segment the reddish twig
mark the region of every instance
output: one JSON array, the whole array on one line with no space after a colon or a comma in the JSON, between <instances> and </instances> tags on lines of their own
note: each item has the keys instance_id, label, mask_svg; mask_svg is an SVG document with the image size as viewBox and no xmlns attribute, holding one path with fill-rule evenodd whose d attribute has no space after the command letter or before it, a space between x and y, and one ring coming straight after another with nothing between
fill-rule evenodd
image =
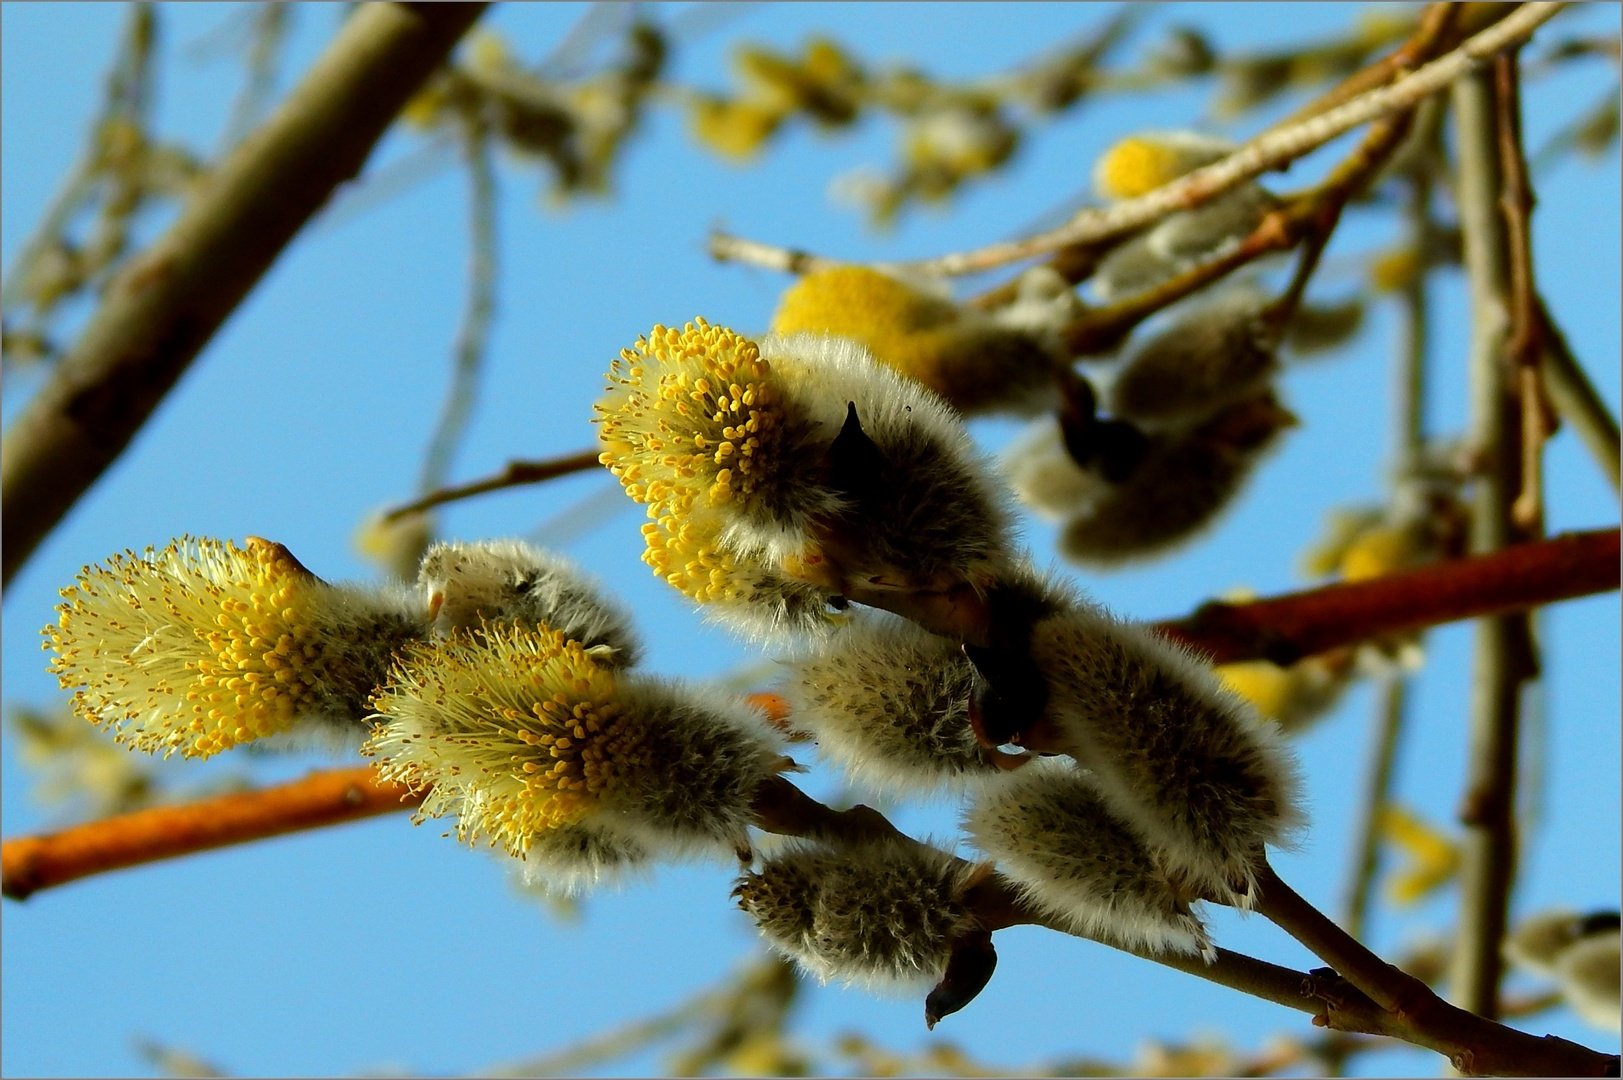
<instances>
[{"instance_id":1,"label":"reddish twig","mask_svg":"<svg viewBox=\"0 0 1623 1080\"><path fill-rule=\"evenodd\" d=\"M1547 540L1517 545L1490 554L1442 562L1364 582L1346 583L1240 604L1216 602L1205 605L1190 617L1156 623L1155 629L1208 655L1215 664L1263 657L1285 665L1310 654L1388 634L1475 617L1520 611L1549 602L1614 590L1619 586L1619 532L1614 529L1563 534Z\"/></svg>"}]
</instances>

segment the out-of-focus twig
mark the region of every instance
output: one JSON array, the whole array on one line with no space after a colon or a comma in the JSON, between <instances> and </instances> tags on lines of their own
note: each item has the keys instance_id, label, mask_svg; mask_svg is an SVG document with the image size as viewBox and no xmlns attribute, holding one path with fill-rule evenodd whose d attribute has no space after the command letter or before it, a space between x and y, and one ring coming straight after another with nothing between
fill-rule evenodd
<instances>
[{"instance_id":1,"label":"out-of-focus twig","mask_svg":"<svg viewBox=\"0 0 1623 1080\"><path fill-rule=\"evenodd\" d=\"M1337 107L1251 141L1218 162L1196 170L1145 195L1103 207L1084 210L1060 228L1018 240L904 264L915 272L950 276L980 271L1050 253L1066 246L1101 241L1140 228L1170 212L1195 207L1253 177L1294 160L1353 128L1418 104L1499 51L1521 41L1561 9L1560 3L1527 3L1496 24L1461 43L1456 49L1389 85L1366 92ZM781 249L713 232L710 249L713 256L721 257L718 251L734 258L744 251L768 258L773 266L785 265ZM795 253L803 266L805 262L806 253Z\"/></svg>"},{"instance_id":2,"label":"out-of-focus twig","mask_svg":"<svg viewBox=\"0 0 1623 1080\"><path fill-rule=\"evenodd\" d=\"M497 189L487 126L472 115L463 124L463 149L469 173L469 258L466 302L453 351L453 378L421 468L418 490L426 495L443 486L454 453L471 415L496 304L497 254Z\"/></svg>"},{"instance_id":3,"label":"out-of-focus twig","mask_svg":"<svg viewBox=\"0 0 1623 1080\"><path fill-rule=\"evenodd\" d=\"M1521 687L1534 671L1529 625L1524 614L1481 618L1476 627L1466 755L1466 780L1459 813L1463 828L1459 911L1450 981L1452 999L1476 1014L1495 1017L1503 965L1500 948L1506 929L1516 843L1514 814ZM1451 100L1458 139L1458 204L1471 309L1470 440L1480 466L1474 478L1469 511L1469 550L1479 556L1497 551L1514 540L1510 509L1520 483L1519 413L1505 357L1511 330L1509 255L1499 208L1502 184L1491 76L1481 73L1458 81Z\"/></svg>"},{"instance_id":4,"label":"out-of-focus twig","mask_svg":"<svg viewBox=\"0 0 1623 1080\"><path fill-rule=\"evenodd\" d=\"M57 364L49 381L11 422L0 447L0 497L4 510L0 576L7 581L87 488L112 463L222 324L294 237L341 183L356 174L395 115L484 10L484 4L372 5L358 8L320 59L271 119L227 158L174 224L112 282L79 340Z\"/></svg>"}]
</instances>

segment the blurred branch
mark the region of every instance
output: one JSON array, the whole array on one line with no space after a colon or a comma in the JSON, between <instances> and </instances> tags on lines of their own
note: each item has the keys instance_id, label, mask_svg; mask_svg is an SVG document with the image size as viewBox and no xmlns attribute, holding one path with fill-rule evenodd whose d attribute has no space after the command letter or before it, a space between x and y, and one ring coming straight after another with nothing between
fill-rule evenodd
<instances>
[{"instance_id":1,"label":"blurred branch","mask_svg":"<svg viewBox=\"0 0 1623 1080\"><path fill-rule=\"evenodd\" d=\"M1544 506L1542 467L1544 446L1553 425L1542 381L1543 321L1539 316L1532 246L1531 214L1535 203L1523 148L1518 46L1494 58L1493 69L1495 133L1502 181L1499 207L1504 224L1512 330L1505 350L1520 408L1520 486L1510 509L1511 521L1523 536L1536 536L1543 532Z\"/></svg>"},{"instance_id":2,"label":"blurred branch","mask_svg":"<svg viewBox=\"0 0 1623 1080\"><path fill-rule=\"evenodd\" d=\"M0 288L0 308L10 310L22 301L25 288L42 258L59 240L73 216L84 205L104 167L106 134L109 124L122 119L144 130L150 78L150 61L157 32L155 8L150 2L130 5L128 21L103 93L103 104L91 124L86 147L67 175L36 228L23 244Z\"/></svg>"},{"instance_id":3,"label":"blurred branch","mask_svg":"<svg viewBox=\"0 0 1623 1080\"><path fill-rule=\"evenodd\" d=\"M1563 422L1571 426L1605 476L1615 494L1620 488L1620 459L1623 455L1623 443L1619 434L1619 425L1573 355L1567 342L1541 298L1538 307L1545 349L1542 359L1545 388L1553 406Z\"/></svg>"},{"instance_id":4,"label":"blurred branch","mask_svg":"<svg viewBox=\"0 0 1623 1080\"><path fill-rule=\"evenodd\" d=\"M1266 133L1214 164L1199 169L1142 196L1103 207L1084 210L1060 228L1023 239L904 264L915 272L945 275L972 273L1049 253L1066 246L1101 241L1144 226L1170 212L1195 207L1253 177L1289 163L1355 127L1393 113L1410 109L1499 51L1523 40L1563 7L1560 3L1527 3L1495 25L1470 38L1444 56L1421 67L1412 74L1289 127ZM718 240L723 251L741 251L738 239L720 233L711 235L711 253L716 256ZM776 249L746 241L748 251L770 252Z\"/></svg>"},{"instance_id":5,"label":"blurred branch","mask_svg":"<svg viewBox=\"0 0 1623 1080\"><path fill-rule=\"evenodd\" d=\"M444 488L429 493L420 498L393 508L382 515L382 520L388 522L441 505L489 492L540 482L572 473L593 469L599 465L600 450L592 449L556 458L540 461L511 461L500 474L462 485Z\"/></svg>"},{"instance_id":6,"label":"blurred branch","mask_svg":"<svg viewBox=\"0 0 1623 1080\"><path fill-rule=\"evenodd\" d=\"M1515 545L1494 553L1440 562L1367 581L1343 583L1241 604L1212 602L1185 618L1153 624L1156 630L1204 653L1215 664L1262 657L1284 665L1316 652L1386 634L1479 616L1521 610L1557 600L1613 590L1619 586L1619 535L1616 529L1562 534L1550 539Z\"/></svg>"},{"instance_id":7,"label":"blurred branch","mask_svg":"<svg viewBox=\"0 0 1623 1080\"><path fill-rule=\"evenodd\" d=\"M67 511L120 453L229 315L340 184L354 176L405 101L440 63L485 7L478 5L367 5L348 19L330 47L269 121L230 155L166 233L113 280L77 344L60 360L49 381L12 421L0 447L0 499L5 513L0 578L8 580Z\"/></svg>"},{"instance_id":8,"label":"blurred branch","mask_svg":"<svg viewBox=\"0 0 1623 1080\"><path fill-rule=\"evenodd\" d=\"M487 125L471 113L462 124L463 150L469 172L469 257L466 302L454 349L452 381L420 472L418 490L426 494L443 486L453 454L471 415L496 304L497 252L497 189Z\"/></svg>"},{"instance_id":9,"label":"blurred branch","mask_svg":"<svg viewBox=\"0 0 1623 1080\"><path fill-rule=\"evenodd\" d=\"M277 58L285 41L292 6L272 0L261 0L254 11L245 61L246 76L244 84L235 101L222 140L222 152L226 152L237 145L262 118L274 90Z\"/></svg>"},{"instance_id":10,"label":"blurred branch","mask_svg":"<svg viewBox=\"0 0 1623 1080\"><path fill-rule=\"evenodd\" d=\"M1485 1016L1496 1016L1503 965L1501 947L1507 924L1508 894L1514 879L1515 835L1514 812L1520 685L1535 672L1529 628L1524 615L1487 616L1477 623L1466 751L1466 782L1459 813L1463 828L1459 911L1450 981L1451 996L1467 1009ZM1470 441L1482 465L1474 479L1470 505L1469 549L1478 556L1496 551L1512 541L1511 505L1517 491L1520 471L1519 416L1507 365L1511 325L1509 252L1499 208L1502 185L1492 82L1486 74L1463 78L1453 89L1452 102L1458 142L1458 205L1462 230L1472 329L1470 358Z\"/></svg>"}]
</instances>

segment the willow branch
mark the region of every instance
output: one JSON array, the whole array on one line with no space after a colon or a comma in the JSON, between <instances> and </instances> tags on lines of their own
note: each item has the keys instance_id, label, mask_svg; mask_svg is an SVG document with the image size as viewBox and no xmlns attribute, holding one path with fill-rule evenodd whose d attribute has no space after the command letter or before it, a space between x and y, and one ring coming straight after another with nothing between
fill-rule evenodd
<instances>
[{"instance_id":1,"label":"willow branch","mask_svg":"<svg viewBox=\"0 0 1623 1080\"><path fill-rule=\"evenodd\" d=\"M1384 635L1468 618L1525 610L1545 603L1614 590L1619 584L1619 535L1616 529L1562 534L1548 540L1516 545L1494 553L1437 563L1363 582L1341 583L1241 604L1209 603L1189 617L1154 624L1157 630L1210 656L1214 663L1263 658L1287 665L1306 655Z\"/></svg>"},{"instance_id":2,"label":"willow branch","mask_svg":"<svg viewBox=\"0 0 1623 1080\"><path fill-rule=\"evenodd\" d=\"M0 451L0 498L4 511L0 577L8 581L46 535L115 459L249 291L341 183L356 175L394 116L484 10L483 4L379 4L364 5L349 18L330 47L267 123L229 155L169 229L112 282L78 341L53 370L52 377L7 428Z\"/></svg>"},{"instance_id":3,"label":"willow branch","mask_svg":"<svg viewBox=\"0 0 1623 1080\"><path fill-rule=\"evenodd\" d=\"M1513 816L1521 684L1534 673L1530 632L1524 616L1499 616L1481 619L1476 626L1466 752L1466 781L1459 812L1463 827L1459 910L1450 980L1454 1000L1476 1014L1496 1016L1503 963L1500 950L1508 919L1508 893L1514 878L1515 825ZM1469 549L1479 555L1501 549L1513 539L1511 507L1519 486L1520 461L1519 413L1506 360L1511 327L1509 251L1499 210L1502 185L1492 82L1485 74L1461 80L1451 95L1459 142L1458 194L1472 326L1470 358L1470 441L1481 462L1469 505Z\"/></svg>"},{"instance_id":4,"label":"willow branch","mask_svg":"<svg viewBox=\"0 0 1623 1080\"><path fill-rule=\"evenodd\" d=\"M598 467L600 451L593 449L542 461L512 461L499 474L480 480L432 491L420 498L393 508L382 515L382 521L388 522L441 505L486 493L541 482L561 476Z\"/></svg>"},{"instance_id":5,"label":"willow branch","mask_svg":"<svg viewBox=\"0 0 1623 1080\"><path fill-rule=\"evenodd\" d=\"M1411 109L1499 51L1520 42L1561 9L1560 3L1527 3L1500 22L1461 43L1455 50L1415 71L1412 75L1358 96L1344 104L1289 127L1266 133L1214 164L1199 169L1142 196L1105 207L1085 209L1062 227L1028 238L906 264L917 272L951 275L970 273L1041 255L1067 245L1101 241L1139 228L1171 212L1196 206L1260 174L1281 167L1354 128L1392 113Z\"/></svg>"},{"instance_id":6,"label":"willow branch","mask_svg":"<svg viewBox=\"0 0 1623 1080\"><path fill-rule=\"evenodd\" d=\"M1615 494L1623 487L1623 441L1620 437L1618 422L1585 373L1542 299L1539 300L1539 314L1543 329L1545 352L1543 357L1545 386L1552 404L1563 423L1571 427L1604 475Z\"/></svg>"},{"instance_id":7,"label":"willow branch","mask_svg":"<svg viewBox=\"0 0 1623 1080\"><path fill-rule=\"evenodd\" d=\"M1532 247L1531 215L1535 203L1523 147L1518 49L1511 49L1493 59L1495 133L1502 180L1500 202L1509 272L1511 332L1505 349L1520 406L1520 488L1510 508L1511 520L1525 537L1542 533L1544 516L1542 472L1543 449L1551 427L1542 378L1543 322L1539 315Z\"/></svg>"},{"instance_id":8,"label":"willow branch","mask_svg":"<svg viewBox=\"0 0 1623 1080\"><path fill-rule=\"evenodd\" d=\"M469 174L469 254L467 288L464 310L453 350L452 380L421 468L418 489L425 494L443 486L454 453L471 416L496 305L497 259L497 186L487 125L475 116L467 116L461 122L462 147Z\"/></svg>"},{"instance_id":9,"label":"willow branch","mask_svg":"<svg viewBox=\"0 0 1623 1080\"><path fill-rule=\"evenodd\" d=\"M417 805L423 797L399 785L377 780L372 766L315 772L295 782L251 791L240 791L182 804L145 809L73 827L51 834L6 840L0 847L0 894L19 901L36 892L101 873L304 830L347 823Z\"/></svg>"}]
</instances>

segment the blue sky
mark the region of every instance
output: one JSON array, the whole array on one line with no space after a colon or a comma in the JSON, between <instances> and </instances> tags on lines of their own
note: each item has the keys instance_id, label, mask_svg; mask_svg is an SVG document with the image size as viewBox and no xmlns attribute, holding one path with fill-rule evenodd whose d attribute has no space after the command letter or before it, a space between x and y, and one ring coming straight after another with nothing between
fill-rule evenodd
<instances>
[{"instance_id":1,"label":"blue sky","mask_svg":"<svg viewBox=\"0 0 1623 1080\"><path fill-rule=\"evenodd\" d=\"M315 1075L391 1069L465 1073L568 1044L711 986L756 949L753 929L729 903L727 866L667 866L650 881L593 897L572 925L516 893L497 859L462 847L401 815L91 879L0 910L0 1050L6 1075L146 1075L136 1038L177 1044L244 1075ZM59 701L35 636L79 566L181 534L279 539L328 579L373 577L350 538L368 510L409 496L446 387L466 265L466 178L453 164L369 209L337 210L306 233L230 321L114 468L90 491L6 591L1 665L6 707ZM711 226L858 261L920 257L1006 238L1077 196L1101 150L1131 130L1188 126L1206 111L1206 87L1106 100L1037 126L1008 170L939 211L913 212L883 235L827 196L831 177L892 159L893 128L874 119L837 138L796 128L750 169L719 162L688 142L679 112L656 107L620 165L615 198L546 209L536 168L506 159L500 169L501 297L476 413L452 469L458 479L591 445L590 410L611 357L652 325L702 316L747 332L764 328L786 278L707 260L701 247ZM902 1051L944 1037L992 1064L1018 1067L1066 1055L1130 1060L1142 1040L1218 1032L1251 1051L1280 1029L1308 1035L1306 1018L1089 943L1023 927L998 935L999 973L979 1000L926 1036L918 1003L828 987L807 993L795 1029L815 1046L848 1029ZM1386 361L1397 329L1393 310L1376 308L1353 348L1287 374L1284 393L1303 422L1205 542L1144 569L1081 579L1097 598L1129 617L1172 616L1237 585L1271 593L1301 586L1293 566L1334 505L1379 499L1386 467ZM1543 808L1512 909L1616 906L1619 874L1619 636L1615 596L1555 607L1541 623L1547 668L1541 692ZM751 5L677 47L672 78L722 90L730 45L739 38L793 49L811 32L828 32L871 63L906 59L945 79L998 72L1096 25L1114 6L1001 4ZM116 5L9 3L1 7L0 259L7 267L82 146L125 10ZM652 671L702 678L732 671L760 655L700 621L639 562L638 514L601 472L459 504L439 517L444 537L530 536L558 546L602 578L636 611ZM1542 179L1534 225L1541 287L1613 412L1619 401L1619 172L1616 148L1600 163L1567 161ZM1314 822L1306 845L1276 862L1297 890L1330 909L1339 898L1374 699L1364 686L1299 744ZM1430 634L1397 776L1397 797L1437 822L1451 820L1462 784L1471 634L1453 626ZM164 5L156 130L212 152L241 76L232 61L199 59L196 43L234 14L230 4ZM1337 31L1357 16L1355 5L1156 5L1122 55L1135 56L1171 24L1197 25L1222 49L1281 44ZM1440 434L1462 428L1467 315L1458 276L1441 274L1427 425ZM1548 448L1550 531L1614 524L1618 504L1569 432ZM1592 59L1524 89L1531 146L1615 85L1615 69ZM487 19L523 56L544 55L586 5L501 5ZM1322 296L1350 291L1357 278L1333 270L1390 240L1390 214L1355 209L1329 252ZM9 733L0 747L0 815L7 838L47 827ZM1218 943L1293 966L1315 966L1302 949L1261 921L1213 913ZM1447 892L1417 907L1375 914L1370 943L1385 952L1452 923ZM317 55L337 21L338 7L298 7L281 87ZM265 779L298 776L318 758L165 764L177 785L243 766ZM1617 7L1603 4L1563 14L1548 34L1617 32ZM953 835L949 809L900 806L895 818L914 834ZM1618 1042L1554 1012L1533 1026L1615 1052ZM1434 1056L1381 1054L1359 1063L1371 1074L1438 1067ZM6 371L3 416L13 417L41 376ZM1028 518L1024 535L1040 561L1054 560L1054 529ZM373 165L410 155L420 137L394 133ZM996 420L973 429L994 450L1019 428ZM657 1074L659 1057L643 1054L607 1071ZM1292 170L1291 185L1321 169L1333 150ZM1222 130L1243 138L1263 124L1264 114ZM816 772L813 794L834 793L834 778Z\"/></svg>"}]
</instances>

